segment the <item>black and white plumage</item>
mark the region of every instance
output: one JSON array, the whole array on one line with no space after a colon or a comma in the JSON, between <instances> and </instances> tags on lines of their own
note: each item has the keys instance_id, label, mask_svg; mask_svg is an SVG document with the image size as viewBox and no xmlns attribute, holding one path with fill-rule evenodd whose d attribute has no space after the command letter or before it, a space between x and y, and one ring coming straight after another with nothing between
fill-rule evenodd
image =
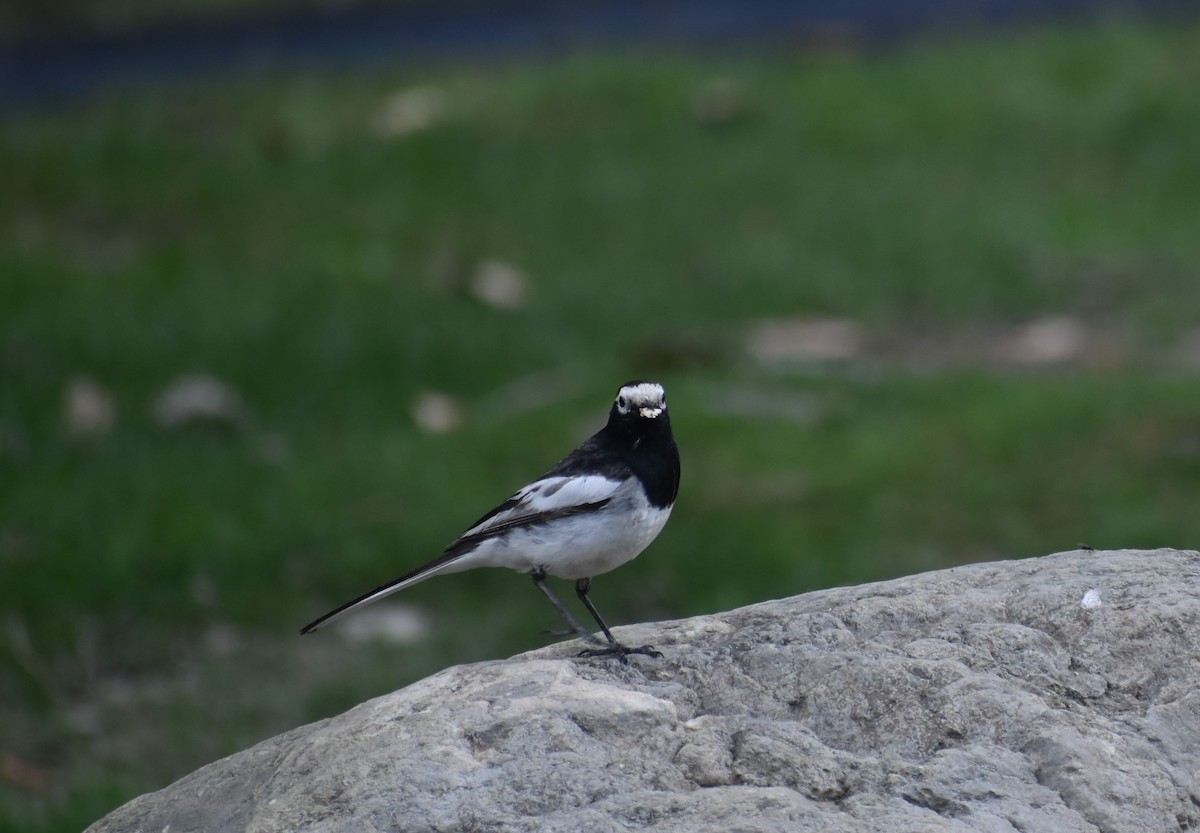
<instances>
[{"instance_id":1,"label":"black and white plumage","mask_svg":"<svg viewBox=\"0 0 1200 833\"><path fill-rule=\"evenodd\" d=\"M602 647L583 652L592 655L658 654L647 646L628 648L616 642L588 596L592 576L610 571L639 555L662 530L676 501L681 469L661 384L635 380L619 388L606 425L537 480L524 487L480 519L444 549L437 558L337 608L303 628L305 635L359 608L433 576L480 567L505 567L529 574L577 633ZM580 625L544 582L547 575L576 580L576 591L608 640L604 643Z\"/></svg>"}]
</instances>

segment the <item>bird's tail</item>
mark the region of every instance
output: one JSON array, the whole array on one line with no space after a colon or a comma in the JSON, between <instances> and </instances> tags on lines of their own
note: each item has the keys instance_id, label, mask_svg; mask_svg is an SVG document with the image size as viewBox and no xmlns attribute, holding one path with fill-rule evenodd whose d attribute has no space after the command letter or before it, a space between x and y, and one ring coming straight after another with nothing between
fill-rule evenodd
<instances>
[{"instance_id":1,"label":"bird's tail","mask_svg":"<svg viewBox=\"0 0 1200 833\"><path fill-rule=\"evenodd\" d=\"M310 623L301 630L301 634L309 634L339 619L353 611L441 573L454 572L463 568L458 562L462 554L447 552L435 559L398 578L392 580L336 608Z\"/></svg>"}]
</instances>

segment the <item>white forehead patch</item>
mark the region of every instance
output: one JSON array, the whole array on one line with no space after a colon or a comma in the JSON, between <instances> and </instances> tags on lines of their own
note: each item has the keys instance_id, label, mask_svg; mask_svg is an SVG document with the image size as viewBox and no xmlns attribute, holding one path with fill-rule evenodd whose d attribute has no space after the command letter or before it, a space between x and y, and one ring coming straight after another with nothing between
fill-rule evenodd
<instances>
[{"instance_id":1,"label":"white forehead patch","mask_svg":"<svg viewBox=\"0 0 1200 833\"><path fill-rule=\"evenodd\" d=\"M653 382L643 382L638 384L623 386L618 393L616 401L618 411L623 414L635 409L643 412L654 411L653 416L657 416L665 407L665 391L661 385ZM648 412L642 416L652 416Z\"/></svg>"}]
</instances>

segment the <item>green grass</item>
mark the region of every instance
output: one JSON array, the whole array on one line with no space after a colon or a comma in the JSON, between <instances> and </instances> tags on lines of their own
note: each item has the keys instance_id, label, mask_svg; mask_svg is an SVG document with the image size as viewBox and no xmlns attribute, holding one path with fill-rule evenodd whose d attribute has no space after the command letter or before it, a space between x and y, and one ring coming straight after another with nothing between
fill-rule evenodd
<instances>
[{"instance_id":1,"label":"green grass","mask_svg":"<svg viewBox=\"0 0 1200 833\"><path fill-rule=\"evenodd\" d=\"M1114 26L1075 32L1032 32L987 42L931 44L873 57L593 54L543 62L340 77L277 77L110 95L77 107L4 115L0 133L0 689L0 753L34 768L36 784L0 775L0 829L77 830L121 801L278 731L329 714L453 663L495 657L543 644L555 615L520 575L484 571L432 581L404 594L433 617L435 632L422 646L353 645L333 630L300 640L297 628L332 605L424 560L495 501L546 468L597 424L619 382L645 376L666 382L683 457L684 487L672 524L641 560L596 582L595 599L613 623L695 614L819 588L983 559L1033 556L1076 546L1194 546L1200 535L1200 394L1195 365L1176 357L1200 307L1200 29ZM839 316L859 322L875 346L850 363L782 368L758 365L740 345L761 318ZM1049 314L1075 316L1110 346L1066 367L1036 371L969 358L1004 328ZM151 401L180 372L208 371L237 388L250 411L243 425L161 430L151 418ZM418 82L439 85L448 116L423 133L385 139L371 125L388 95ZM61 420L64 387L78 374L101 381L119 406L115 430L95 440L71 439ZM530 304L514 312L482 306L461 289L472 264L488 257L513 263L530 275ZM468 422L446 437L421 433L410 418L413 399L428 388L461 397ZM744 118L704 127L689 112L695 90L715 78L731 78L746 100Z\"/></svg>"}]
</instances>

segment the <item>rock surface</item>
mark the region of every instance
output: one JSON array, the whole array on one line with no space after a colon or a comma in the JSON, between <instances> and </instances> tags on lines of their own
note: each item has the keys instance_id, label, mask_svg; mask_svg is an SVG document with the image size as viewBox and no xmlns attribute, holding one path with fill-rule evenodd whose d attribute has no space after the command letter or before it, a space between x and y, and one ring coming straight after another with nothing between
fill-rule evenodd
<instances>
[{"instance_id":1,"label":"rock surface","mask_svg":"<svg viewBox=\"0 0 1200 833\"><path fill-rule=\"evenodd\" d=\"M579 643L564 643L498 662L454 667L325 721L293 730L199 770L163 790L137 798L89 828L94 833L142 831L570 831L789 831L1179 831L1200 826L1200 553L1162 550L1065 553L1032 560L970 565L883 583L821 591L710 616L618 629L627 644L655 643L663 659L632 658L629 664L573 658Z\"/></svg>"}]
</instances>

